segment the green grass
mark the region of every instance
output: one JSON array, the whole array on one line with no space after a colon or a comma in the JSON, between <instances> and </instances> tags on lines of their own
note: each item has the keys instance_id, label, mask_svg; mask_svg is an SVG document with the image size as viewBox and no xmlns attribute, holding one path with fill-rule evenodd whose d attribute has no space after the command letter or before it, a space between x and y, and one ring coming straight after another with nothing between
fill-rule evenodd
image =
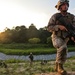
<instances>
[{"instance_id":1,"label":"green grass","mask_svg":"<svg viewBox=\"0 0 75 75\"><path fill-rule=\"evenodd\" d=\"M33 66L30 66L30 62L28 61L24 61L20 60L10 59L11 60L6 60L5 63L6 63L8 67L6 68L5 68L2 66L0 66L0 75L34 75L40 73L45 73L54 72L54 69L55 61L47 61L47 63L43 65L41 65L41 61L34 61L32 65ZM71 70L71 72L74 71L75 71L75 60L74 62L75 57L72 57L72 59L70 58L71 59L67 59L66 63L64 65L65 70L70 72Z\"/></svg>"},{"instance_id":2,"label":"green grass","mask_svg":"<svg viewBox=\"0 0 75 75\"><path fill-rule=\"evenodd\" d=\"M30 66L30 62L28 61L24 61L26 62L22 62L18 63L20 62L16 63L7 63L8 67L7 68L1 67L0 68L0 74L3 75L1 74L10 75L33 75L39 73L45 73L54 72L54 70L51 64L50 65L50 60L47 64L41 65L41 63L40 65L41 61L34 61L32 65L33 66Z\"/></svg>"},{"instance_id":3,"label":"green grass","mask_svg":"<svg viewBox=\"0 0 75 75\"><path fill-rule=\"evenodd\" d=\"M26 55L30 54L31 51L35 56L35 54L39 55L40 54L51 54L56 52L56 50L52 48L34 48L32 49L22 49L24 50L18 49L0 49L0 52L4 53L10 55L8 54L13 55Z\"/></svg>"},{"instance_id":4,"label":"green grass","mask_svg":"<svg viewBox=\"0 0 75 75\"><path fill-rule=\"evenodd\" d=\"M51 46L51 48L49 45L45 44L0 44L0 52L4 53L10 55L8 54L13 55L29 55L31 51L34 55L38 54L36 55L43 54L51 54L56 53L56 49L55 48ZM74 46L70 46L68 47L69 51L75 51L75 47Z\"/></svg>"}]
</instances>

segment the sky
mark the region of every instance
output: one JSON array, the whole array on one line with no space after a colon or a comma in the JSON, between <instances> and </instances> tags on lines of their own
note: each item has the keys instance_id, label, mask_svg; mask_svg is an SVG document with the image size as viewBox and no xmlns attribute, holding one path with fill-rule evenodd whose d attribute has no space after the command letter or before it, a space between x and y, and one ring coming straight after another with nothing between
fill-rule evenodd
<instances>
[{"instance_id":1,"label":"sky","mask_svg":"<svg viewBox=\"0 0 75 75\"><path fill-rule=\"evenodd\" d=\"M54 13L58 12L58 11L55 7L56 3L57 5L58 0L0 0L0 32L4 30L6 27L12 29L14 27L24 25L28 28L32 23L36 26L37 29L42 28L46 26L47 26L48 22L50 18ZM70 2L70 6L68 12L73 13L71 14L75 14L75 3L74 5L75 1L75 0L69 0Z\"/></svg>"}]
</instances>

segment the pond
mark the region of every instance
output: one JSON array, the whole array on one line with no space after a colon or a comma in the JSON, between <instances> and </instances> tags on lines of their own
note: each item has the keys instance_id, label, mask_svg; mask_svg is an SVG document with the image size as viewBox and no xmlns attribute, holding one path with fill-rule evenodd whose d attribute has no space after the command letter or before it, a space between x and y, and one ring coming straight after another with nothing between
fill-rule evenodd
<instances>
[{"instance_id":1,"label":"pond","mask_svg":"<svg viewBox=\"0 0 75 75\"><path fill-rule=\"evenodd\" d=\"M0 53L0 60L4 60L13 59L25 60L29 60L28 55L27 56L21 55L23 56L15 55L7 55L3 53ZM56 54L52 54L48 55L34 55L34 60L54 60L56 58ZM68 52L67 58L68 57L70 57L75 56L75 52Z\"/></svg>"}]
</instances>

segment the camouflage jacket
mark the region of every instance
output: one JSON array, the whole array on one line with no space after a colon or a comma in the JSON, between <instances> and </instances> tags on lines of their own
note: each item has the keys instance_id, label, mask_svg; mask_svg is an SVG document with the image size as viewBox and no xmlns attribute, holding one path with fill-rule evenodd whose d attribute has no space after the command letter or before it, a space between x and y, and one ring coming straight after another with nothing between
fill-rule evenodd
<instances>
[{"instance_id":1,"label":"camouflage jacket","mask_svg":"<svg viewBox=\"0 0 75 75\"><path fill-rule=\"evenodd\" d=\"M48 23L48 31L54 33L54 35L64 38L67 38L65 37L69 34L68 33L67 31L63 31L59 30L58 26L62 24L57 20L57 17L59 13L55 13L50 19ZM63 17L68 20L66 21L69 22L75 27L75 16L73 14L67 13L67 15Z\"/></svg>"}]
</instances>

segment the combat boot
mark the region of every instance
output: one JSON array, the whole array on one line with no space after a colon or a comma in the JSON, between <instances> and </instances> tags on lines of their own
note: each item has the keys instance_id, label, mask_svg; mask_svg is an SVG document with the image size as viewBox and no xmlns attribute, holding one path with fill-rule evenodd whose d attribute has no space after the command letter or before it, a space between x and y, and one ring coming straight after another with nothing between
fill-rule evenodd
<instances>
[{"instance_id":1,"label":"combat boot","mask_svg":"<svg viewBox=\"0 0 75 75\"><path fill-rule=\"evenodd\" d=\"M62 75L66 75L67 73L63 68L63 64L58 63L58 73L60 73Z\"/></svg>"},{"instance_id":2,"label":"combat boot","mask_svg":"<svg viewBox=\"0 0 75 75\"><path fill-rule=\"evenodd\" d=\"M58 71L58 63L56 61L55 64L54 70L57 71Z\"/></svg>"}]
</instances>

